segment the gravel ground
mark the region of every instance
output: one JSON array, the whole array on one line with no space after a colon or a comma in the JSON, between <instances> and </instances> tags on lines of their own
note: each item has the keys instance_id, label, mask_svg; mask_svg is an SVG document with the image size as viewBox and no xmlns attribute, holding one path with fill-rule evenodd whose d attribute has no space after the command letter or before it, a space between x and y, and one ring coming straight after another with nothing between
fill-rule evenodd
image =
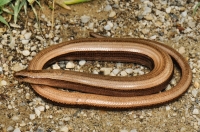
<instances>
[{"instance_id":1,"label":"gravel ground","mask_svg":"<svg viewBox=\"0 0 200 132\"><path fill-rule=\"evenodd\" d=\"M65 132L71 131L76 132L100 132L104 131L123 132L166 132L170 131L191 132L200 132L200 117L199 110L200 106L199 87L200 50L199 46L200 22L199 11L193 16L193 9L197 1L191 0L178 0L174 1L160 0L156 1L150 0L132 0L128 1L124 0L109 0L105 1L97 0L93 0L92 2L84 3L71 6L72 10L68 11L56 6L55 13L55 26L53 32L51 32L51 12L46 4L42 2L43 8L43 13L38 7L38 12L40 19L40 28L30 10L28 16L22 14L17 25L12 24L11 29L7 29L6 32L2 32L3 27L0 27L0 43L0 54L1 58L0 65L0 130L3 132L26 132L58 132L56 131ZM97 32L104 36L113 37L132 37L150 39L165 43L180 52L188 61L193 73L193 79L190 88L182 97L175 101L161 106L134 110L115 111L95 108L75 107L59 105L42 98L34 92L30 85L17 82L13 77L13 73L26 68L34 56L41 50L54 44L69 40L80 38L88 38L90 31ZM146 68L135 64L127 63L120 63L89 61L81 60L79 61L72 61L58 62L52 66L53 69L64 68L82 72L87 72L95 74L102 74L114 76L131 76L144 74L150 71ZM173 87L178 80L174 77L167 88Z\"/></svg>"}]
</instances>

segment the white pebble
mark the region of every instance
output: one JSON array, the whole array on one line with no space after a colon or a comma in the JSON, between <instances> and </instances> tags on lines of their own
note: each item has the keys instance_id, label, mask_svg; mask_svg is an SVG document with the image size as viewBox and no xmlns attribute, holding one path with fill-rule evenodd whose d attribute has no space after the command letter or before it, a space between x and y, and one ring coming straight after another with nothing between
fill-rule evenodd
<instances>
[{"instance_id":1,"label":"white pebble","mask_svg":"<svg viewBox=\"0 0 200 132\"><path fill-rule=\"evenodd\" d=\"M45 105L45 108L48 109L51 107L49 105Z\"/></svg>"},{"instance_id":2,"label":"white pebble","mask_svg":"<svg viewBox=\"0 0 200 132\"><path fill-rule=\"evenodd\" d=\"M59 37L55 36L53 40L55 42L59 40Z\"/></svg>"},{"instance_id":3,"label":"white pebble","mask_svg":"<svg viewBox=\"0 0 200 132\"><path fill-rule=\"evenodd\" d=\"M9 128L8 126L6 130L8 131L6 132L13 131L14 128L12 126L9 126Z\"/></svg>"},{"instance_id":4,"label":"white pebble","mask_svg":"<svg viewBox=\"0 0 200 132\"><path fill-rule=\"evenodd\" d=\"M197 89L193 89L192 92L192 94L195 98L197 96L198 92L198 90Z\"/></svg>"},{"instance_id":5,"label":"white pebble","mask_svg":"<svg viewBox=\"0 0 200 132\"><path fill-rule=\"evenodd\" d=\"M31 48L31 52L32 51L36 50L36 46L32 46Z\"/></svg>"},{"instance_id":6,"label":"white pebble","mask_svg":"<svg viewBox=\"0 0 200 132\"><path fill-rule=\"evenodd\" d=\"M150 39L152 40L156 39L157 36L155 35L153 36L151 36Z\"/></svg>"},{"instance_id":7,"label":"white pebble","mask_svg":"<svg viewBox=\"0 0 200 132\"><path fill-rule=\"evenodd\" d=\"M126 130L120 130L120 132L129 132Z\"/></svg>"},{"instance_id":8,"label":"white pebble","mask_svg":"<svg viewBox=\"0 0 200 132\"><path fill-rule=\"evenodd\" d=\"M99 70L104 72L104 75L109 75L111 73L112 69L113 68L106 68L104 67Z\"/></svg>"},{"instance_id":9,"label":"white pebble","mask_svg":"<svg viewBox=\"0 0 200 132\"><path fill-rule=\"evenodd\" d=\"M199 82L197 81L194 82L194 87L197 88L199 88Z\"/></svg>"},{"instance_id":10,"label":"white pebble","mask_svg":"<svg viewBox=\"0 0 200 132\"><path fill-rule=\"evenodd\" d=\"M36 114L30 114L29 117L31 120L34 120L36 116L34 115Z\"/></svg>"},{"instance_id":11,"label":"white pebble","mask_svg":"<svg viewBox=\"0 0 200 132\"><path fill-rule=\"evenodd\" d=\"M11 120L16 121L20 119L18 115L17 117L16 115L11 118L13 119Z\"/></svg>"},{"instance_id":12,"label":"white pebble","mask_svg":"<svg viewBox=\"0 0 200 132\"><path fill-rule=\"evenodd\" d=\"M188 22L188 26L192 28L195 28L196 26L196 22L191 20L191 21Z\"/></svg>"},{"instance_id":13,"label":"white pebble","mask_svg":"<svg viewBox=\"0 0 200 132\"><path fill-rule=\"evenodd\" d=\"M181 46L178 51L179 51L180 54L184 54L185 52L185 47Z\"/></svg>"},{"instance_id":14,"label":"white pebble","mask_svg":"<svg viewBox=\"0 0 200 132\"><path fill-rule=\"evenodd\" d=\"M185 11L180 14L184 17L188 16L187 15L187 11Z\"/></svg>"},{"instance_id":15,"label":"white pebble","mask_svg":"<svg viewBox=\"0 0 200 132\"><path fill-rule=\"evenodd\" d=\"M60 132L68 132L69 130L67 126L63 126L60 128Z\"/></svg>"},{"instance_id":16,"label":"white pebble","mask_svg":"<svg viewBox=\"0 0 200 132\"><path fill-rule=\"evenodd\" d=\"M149 15L144 16L145 19L150 21L154 19L152 14L147 14Z\"/></svg>"},{"instance_id":17,"label":"white pebble","mask_svg":"<svg viewBox=\"0 0 200 132\"><path fill-rule=\"evenodd\" d=\"M90 30L94 29L94 23L93 22L88 24L89 29L92 29Z\"/></svg>"},{"instance_id":18,"label":"white pebble","mask_svg":"<svg viewBox=\"0 0 200 132\"><path fill-rule=\"evenodd\" d=\"M35 109L35 114L39 117L41 113L41 111L39 109L35 108L34 111Z\"/></svg>"},{"instance_id":19,"label":"white pebble","mask_svg":"<svg viewBox=\"0 0 200 132\"><path fill-rule=\"evenodd\" d=\"M60 69L60 67L56 62L53 66L52 64L52 68L55 69Z\"/></svg>"},{"instance_id":20,"label":"white pebble","mask_svg":"<svg viewBox=\"0 0 200 132\"><path fill-rule=\"evenodd\" d=\"M113 17L116 16L116 12L112 10L109 15L109 17Z\"/></svg>"},{"instance_id":21,"label":"white pebble","mask_svg":"<svg viewBox=\"0 0 200 132\"><path fill-rule=\"evenodd\" d=\"M195 115L198 115L199 114L199 110L195 108L193 111L194 116Z\"/></svg>"},{"instance_id":22,"label":"white pebble","mask_svg":"<svg viewBox=\"0 0 200 132\"><path fill-rule=\"evenodd\" d=\"M23 50L22 53L25 57L26 56L30 55L30 51L28 50Z\"/></svg>"},{"instance_id":23,"label":"white pebble","mask_svg":"<svg viewBox=\"0 0 200 132\"><path fill-rule=\"evenodd\" d=\"M144 72L143 71L139 71L139 75L144 75Z\"/></svg>"},{"instance_id":24,"label":"white pebble","mask_svg":"<svg viewBox=\"0 0 200 132\"><path fill-rule=\"evenodd\" d=\"M11 69L12 69L12 70L17 72L18 71L25 69L25 66L20 63L16 63L16 65L15 63Z\"/></svg>"},{"instance_id":25,"label":"white pebble","mask_svg":"<svg viewBox=\"0 0 200 132\"><path fill-rule=\"evenodd\" d=\"M16 129L12 132L20 132L22 131L18 128L14 128Z\"/></svg>"},{"instance_id":26,"label":"white pebble","mask_svg":"<svg viewBox=\"0 0 200 132\"><path fill-rule=\"evenodd\" d=\"M116 67L119 68L120 68L124 65L121 63L116 63Z\"/></svg>"},{"instance_id":27,"label":"white pebble","mask_svg":"<svg viewBox=\"0 0 200 132\"><path fill-rule=\"evenodd\" d=\"M110 5L106 5L106 8L105 6L104 11L108 11L112 10L112 7Z\"/></svg>"},{"instance_id":28,"label":"white pebble","mask_svg":"<svg viewBox=\"0 0 200 132\"><path fill-rule=\"evenodd\" d=\"M81 60L80 62L79 60L79 65L81 66L85 65L86 61L85 60Z\"/></svg>"},{"instance_id":29,"label":"white pebble","mask_svg":"<svg viewBox=\"0 0 200 132\"><path fill-rule=\"evenodd\" d=\"M97 70L93 70L93 72L91 73L95 74L99 74Z\"/></svg>"},{"instance_id":30,"label":"white pebble","mask_svg":"<svg viewBox=\"0 0 200 132\"><path fill-rule=\"evenodd\" d=\"M129 132L137 132L137 130L135 129L133 129Z\"/></svg>"},{"instance_id":31,"label":"white pebble","mask_svg":"<svg viewBox=\"0 0 200 132\"><path fill-rule=\"evenodd\" d=\"M26 124L23 120L20 124L21 127L26 126Z\"/></svg>"},{"instance_id":32,"label":"white pebble","mask_svg":"<svg viewBox=\"0 0 200 132\"><path fill-rule=\"evenodd\" d=\"M129 74L133 73L133 69L129 68L125 69L125 71Z\"/></svg>"},{"instance_id":33,"label":"white pebble","mask_svg":"<svg viewBox=\"0 0 200 132\"><path fill-rule=\"evenodd\" d=\"M121 71L120 75L123 76L127 76L127 73L125 71Z\"/></svg>"},{"instance_id":34,"label":"white pebble","mask_svg":"<svg viewBox=\"0 0 200 132\"><path fill-rule=\"evenodd\" d=\"M82 17L81 15L81 21L82 23L86 23L90 20L90 16L83 15Z\"/></svg>"},{"instance_id":35,"label":"white pebble","mask_svg":"<svg viewBox=\"0 0 200 132\"><path fill-rule=\"evenodd\" d=\"M32 34L31 32L27 32L29 33L25 33L24 36L26 40L29 40Z\"/></svg>"},{"instance_id":36,"label":"white pebble","mask_svg":"<svg viewBox=\"0 0 200 132\"><path fill-rule=\"evenodd\" d=\"M70 68L68 69L73 68L75 67L75 64L71 61L69 61L66 66L66 68Z\"/></svg>"},{"instance_id":37,"label":"white pebble","mask_svg":"<svg viewBox=\"0 0 200 132\"><path fill-rule=\"evenodd\" d=\"M12 109L12 106L10 105L8 105L8 109Z\"/></svg>"},{"instance_id":38,"label":"white pebble","mask_svg":"<svg viewBox=\"0 0 200 132\"><path fill-rule=\"evenodd\" d=\"M37 109L42 112L43 111L45 110L45 107L43 106L38 106Z\"/></svg>"},{"instance_id":39,"label":"white pebble","mask_svg":"<svg viewBox=\"0 0 200 132\"><path fill-rule=\"evenodd\" d=\"M26 93L25 97L26 99L30 99L30 93Z\"/></svg>"},{"instance_id":40,"label":"white pebble","mask_svg":"<svg viewBox=\"0 0 200 132\"><path fill-rule=\"evenodd\" d=\"M23 36L26 32L26 30L22 30L21 33Z\"/></svg>"},{"instance_id":41,"label":"white pebble","mask_svg":"<svg viewBox=\"0 0 200 132\"><path fill-rule=\"evenodd\" d=\"M138 74L140 70L141 69L135 69L132 71L136 74Z\"/></svg>"},{"instance_id":42,"label":"white pebble","mask_svg":"<svg viewBox=\"0 0 200 132\"><path fill-rule=\"evenodd\" d=\"M108 21L107 24L108 25L112 28L113 27L113 23L110 21Z\"/></svg>"},{"instance_id":43,"label":"white pebble","mask_svg":"<svg viewBox=\"0 0 200 132\"><path fill-rule=\"evenodd\" d=\"M67 122L68 121L72 118L69 117L66 117L62 119Z\"/></svg>"},{"instance_id":44,"label":"white pebble","mask_svg":"<svg viewBox=\"0 0 200 132\"><path fill-rule=\"evenodd\" d=\"M111 72L115 75L117 75L118 74L120 70L119 69L115 69Z\"/></svg>"},{"instance_id":45,"label":"white pebble","mask_svg":"<svg viewBox=\"0 0 200 132\"><path fill-rule=\"evenodd\" d=\"M107 30L111 30L111 26L107 24L108 25L104 26L104 29Z\"/></svg>"},{"instance_id":46,"label":"white pebble","mask_svg":"<svg viewBox=\"0 0 200 132\"><path fill-rule=\"evenodd\" d=\"M169 8L166 8L166 13L170 13L171 11L171 7L167 7Z\"/></svg>"},{"instance_id":47,"label":"white pebble","mask_svg":"<svg viewBox=\"0 0 200 132\"><path fill-rule=\"evenodd\" d=\"M172 85L176 85L176 81L174 77L170 82Z\"/></svg>"},{"instance_id":48,"label":"white pebble","mask_svg":"<svg viewBox=\"0 0 200 132\"><path fill-rule=\"evenodd\" d=\"M29 42L29 40L23 39L22 42L22 44L28 44Z\"/></svg>"},{"instance_id":49,"label":"white pebble","mask_svg":"<svg viewBox=\"0 0 200 132\"><path fill-rule=\"evenodd\" d=\"M8 83L4 80L1 81L1 86L6 86L7 84Z\"/></svg>"},{"instance_id":50,"label":"white pebble","mask_svg":"<svg viewBox=\"0 0 200 132\"><path fill-rule=\"evenodd\" d=\"M169 111L171 109L170 106L166 106L166 110Z\"/></svg>"}]
</instances>

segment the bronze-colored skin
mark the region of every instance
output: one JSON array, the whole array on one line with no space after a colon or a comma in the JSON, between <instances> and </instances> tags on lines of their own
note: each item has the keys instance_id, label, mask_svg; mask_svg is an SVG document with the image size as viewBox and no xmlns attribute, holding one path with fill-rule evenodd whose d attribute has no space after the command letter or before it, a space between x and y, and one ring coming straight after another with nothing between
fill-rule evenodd
<instances>
[{"instance_id":1,"label":"bronze-colored skin","mask_svg":"<svg viewBox=\"0 0 200 132\"><path fill-rule=\"evenodd\" d=\"M18 72L14 75L18 80L30 83L33 89L42 96L53 101L65 104L76 105L84 105L100 107L115 108L134 108L143 107L161 104L175 99L185 92L191 83L192 75L190 68L186 61L178 52L171 48L158 42L142 39L94 38L96 39L82 39L65 42L50 47L42 51L36 55L29 65L28 69L23 71ZM57 61L64 60L81 60L79 59L92 60L114 61L119 62L132 62L144 65L151 69L151 72L147 74L135 77L115 77L89 74L71 71L55 70L41 70ZM171 57L177 62L181 69L181 78L177 85L168 91L161 92L169 82L173 73L173 64ZM60 88L78 90L85 93L75 92L69 92L57 89L56 87Z\"/></svg>"}]
</instances>

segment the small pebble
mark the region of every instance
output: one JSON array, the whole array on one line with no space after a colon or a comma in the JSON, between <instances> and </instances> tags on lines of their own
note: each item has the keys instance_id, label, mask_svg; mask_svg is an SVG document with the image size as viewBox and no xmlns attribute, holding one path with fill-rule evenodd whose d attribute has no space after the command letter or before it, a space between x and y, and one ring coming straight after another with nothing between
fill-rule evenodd
<instances>
[{"instance_id":1,"label":"small pebble","mask_svg":"<svg viewBox=\"0 0 200 132\"><path fill-rule=\"evenodd\" d=\"M99 74L100 73L96 70L92 70L94 71L91 73L95 74Z\"/></svg>"},{"instance_id":2,"label":"small pebble","mask_svg":"<svg viewBox=\"0 0 200 132\"><path fill-rule=\"evenodd\" d=\"M129 68L128 68L124 70L127 71L125 72L129 74L133 73L133 69Z\"/></svg>"},{"instance_id":3,"label":"small pebble","mask_svg":"<svg viewBox=\"0 0 200 132\"><path fill-rule=\"evenodd\" d=\"M113 68L106 68L104 67L99 70L101 71L105 74L103 75L109 75L111 73L112 69Z\"/></svg>"},{"instance_id":4,"label":"small pebble","mask_svg":"<svg viewBox=\"0 0 200 132\"><path fill-rule=\"evenodd\" d=\"M128 130L120 130L120 132L128 132Z\"/></svg>"},{"instance_id":5,"label":"small pebble","mask_svg":"<svg viewBox=\"0 0 200 132\"><path fill-rule=\"evenodd\" d=\"M143 71L139 71L139 75L144 75L144 72Z\"/></svg>"},{"instance_id":6,"label":"small pebble","mask_svg":"<svg viewBox=\"0 0 200 132\"><path fill-rule=\"evenodd\" d=\"M106 8L105 6L104 11L108 11L112 10L112 7L110 5L106 5Z\"/></svg>"},{"instance_id":7,"label":"small pebble","mask_svg":"<svg viewBox=\"0 0 200 132\"><path fill-rule=\"evenodd\" d=\"M62 119L64 120L62 121L66 121L66 122L70 120L70 117L66 117Z\"/></svg>"},{"instance_id":8,"label":"small pebble","mask_svg":"<svg viewBox=\"0 0 200 132\"><path fill-rule=\"evenodd\" d=\"M14 130L15 129L11 126L8 126L6 130L8 131L6 132L10 132Z\"/></svg>"},{"instance_id":9,"label":"small pebble","mask_svg":"<svg viewBox=\"0 0 200 132\"><path fill-rule=\"evenodd\" d=\"M45 107L43 106L38 106L37 109L42 112L43 111L45 110Z\"/></svg>"},{"instance_id":10,"label":"small pebble","mask_svg":"<svg viewBox=\"0 0 200 132\"><path fill-rule=\"evenodd\" d=\"M24 56L29 56L30 55L30 51L28 50L23 50L22 53Z\"/></svg>"},{"instance_id":11,"label":"small pebble","mask_svg":"<svg viewBox=\"0 0 200 132\"><path fill-rule=\"evenodd\" d=\"M10 105L8 105L8 109L12 109L13 107Z\"/></svg>"},{"instance_id":12,"label":"small pebble","mask_svg":"<svg viewBox=\"0 0 200 132\"><path fill-rule=\"evenodd\" d=\"M81 21L82 23L86 23L89 22L90 18L90 16L83 15L82 17L81 15Z\"/></svg>"},{"instance_id":13,"label":"small pebble","mask_svg":"<svg viewBox=\"0 0 200 132\"><path fill-rule=\"evenodd\" d=\"M109 15L109 17L113 17L116 16L116 12L112 10Z\"/></svg>"},{"instance_id":14,"label":"small pebble","mask_svg":"<svg viewBox=\"0 0 200 132\"><path fill-rule=\"evenodd\" d=\"M52 68L55 69L60 69L60 66L56 63L52 65Z\"/></svg>"},{"instance_id":15,"label":"small pebble","mask_svg":"<svg viewBox=\"0 0 200 132\"><path fill-rule=\"evenodd\" d=\"M166 13L170 13L171 11L171 7L167 7L169 8L166 8Z\"/></svg>"},{"instance_id":16,"label":"small pebble","mask_svg":"<svg viewBox=\"0 0 200 132\"><path fill-rule=\"evenodd\" d=\"M0 73L4 72L3 71L3 68L1 66L0 68Z\"/></svg>"},{"instance_id":17,"label":"small pebble","mask_svg":"<svg viewBox=\"0 0 200 132\"><path fill-rule=\"evenodd\" d=\"M3 80L1 82L1 86L6 86L7 85L7 81Z\"/></svg>"},{"instance_id":18,"label":"small pebble","mask_svg":"<svg viewBox=\"0 0 200 132\"><path fill-rule=\"evenodd\" d=\"M49 105L45 105L45 109L49 110L48 109L51 107Z\"/></svg>"},{"instance_id":19,"label":"small pebble","mask_svg":"<svg viewBox=\"0 0 200 132\"><path fill-rule=\"evenodd\" d=\"M185 52L185 47L181 46L178 51L179 51L180 54L184 54Z\"/></svg>"},{"instance_id":20,"label":"small pebble","mask_svg":"<svg viewBox=\"0 0 200 132\"><path fill-rule=\"evenodd\" d=\"M24 68L25 70L25 65L24 67L21 63L17 63L12 66L12 70L16 72L19 71L23 70Z\"/></svg>"},{"instance_id":21,"label":"small pebble","mask_svg":"<svg viewBox=\"0 0 200 132\"><path fill-rule=\"evenodd\" d=\"M12 132L20 132L22 131L18 128L14 128L16 129Z\"/></svg>"},{"instance_id":22,"label":"small pebble","mask_svg":"<svg viewBox=\"0 0 200 132\"><path fill-rule=\"evenodd\" d=\"M115 69L111 72L115 75L117 75L118 74L120 70L119 69Z\"/></svg>"},{"instance_id":23,"label":"small pebble","mask_svg":"<svg viewBox=\"0 0 200 132\"><path fill-rule=\"evenodd\" d=\"M33 120L36 118L35 114L30 114L29 117L32 121Z\"/></svg>"},{"instance_id":24,"label":"small pebble","mask_svg":"<svg viewBox=\"0 0 200 132\"><path fill-rule=\"evenodd\" d=\"M169 111L171 109L170 106L166 106L166 111Z\"/></svg>"},{"instance_id":25,"label":"small pebble","mask_svg":"<svg viewBox=\"0 0 200 132\"><path fill-rule=\"evenodd\" d=\"M197 88L199 88L199 82L197 81L194 82L194 87Z\"/></svg>"},{"instance_id":26,"label":"small pebble","mask_svg":"<svg viewBox=\"0 0 200 132\"><path fill-rule=\"evenodd\" d=\"M71 61L69 61L66 66L66 68L70 69L75 67L75 64Z\"/></svg>"},{"instance_id":27,"label":"small pebble","mask_svg":"<svg viewBox=\"0 0 200 132\"><path fill-rule=\"evenodd\" d=\"M67 126L64 126L60 127L60 132L68 132L69 130Z\"/></svg>"},{"instance_id":28,"label":"small pebble","mask_svg":"<svg viewBox=\"0 0 200 132\"><path fill-rule=\"evenodd\" d=\"M199 114L199 110L195 108L193 111L194 116L195 115L198 115Z\"/></svg>"},{"instance_id":29,"label":"small pebble","mask_svg":"<svg viewBox=\"0 0 200 132\"><path fill-rule=\"evenodd\" d=\"M187 11L185 11L181 13L181 16L186 17L187 15Z\"/></svg>"},{"instance_id":30,"label":"small pebble","mask_svg":"<svg viewBox=\"0 0 200 132\"><path fill-rule=\"evenodd\" d=\"M29 40L23 39L22 42L22 44L28 44L29 42Z\"/></svg>"},{"instance_id":31,"label":"small pebble","mask_svg":"<svg viewBox=\"0 0 200 132\"><path fill-rule=\"evenodd\" d=\"M193 89L192 92L192 94L195 98L197 96L198 92L198 90L197 89Z\"/></svg>"},{"instance_id":32,"label":"small pebble","mask_svg":"<svg viewBox=\"0 0 200 132\"><path fill-rule=\"evenodd\" d=\"M194 28L196 27L196 22L194 21L189 21L188 24L189 27Z\"/></svg>"},{"instance_id":33,"label":"small pebble","mask_svg":"<svg viewBox=\"0 0 200 132\"><path fill-rule=\"evenodd\" d=\"M85 65L86 61L85 60L81 60L80 62L79 60L79 65L81 66Z\"/></svg>"},{"instance_id":34,"label":"small pebble","mask_svg":"<svg viewBox=\"0 0 200 132\"><path fill-rule=\"evenodd\" d=\"M148 34L150 30L146 28L145 28L141 30L143 34Z\"/></svg>"},{"instance_id":35,"label":"small pebble","mask_svg":"<svg viewBox=\"0 0 200 132\"><path fill-rule=\"evenodd\" d=\"M150 21L153 20L153 15L149 14L143 17L145 18L145 19Z\"/></svg>"},{"instance_id":36,"label":"small pebble","mask_svg":"<svg viewBox=\"0 0 200 132\"><path fill-rule=\"evenodd\" d=\"M30 99L30 93L26 93L25 97L26 99Z\"/></svg>"},{"instance_id":37,"label":"small pebble","mask_svg":"<svg viewBox=\"0 0 200 132\"><path fill-rule=\"evenodd\" d=\"M18 115L17 117L16 115L11 118L13 119L11 120L16 121L20 119Z\"/></svg>"},{"instance_id":38,"label":"small pebble","mask_svg":"<svg viewBox=\"0 0 200 132\"><path fill-rule=\"evenodd\" d=\"M137 130L135 129L133 129L129 132L137 132Z\"/></svg>"},{"instance_id":39,"label":"small pebble","mask_svg":"<svg viewBox=\"0 0 200 132\"><path fill-rule=\"evenodd\" d=\"M26 126L26 124L23 120L20 124L21 127Z\"/></svg>"},{"instance_id":40,"label":"small pebble","mask_svg":"<svg viewBox=\"0 0 200 132\"><path fill-rule=\"evenodd\" d=\"M125 71L121 71L120 75L123 76L127 76L127 73Z\"/></svg>"},{"instance_id":41,"label":"small pebble","mask_svg":"<svg viewBox=\"0 0 200 132\"><path fill-rule=\"evenodd\" d=\"M25 33L24 36L26 40L29 40L32 34L31 32L27 32L29 33Z\"/></svg>"},{"instance_id":42,"label":"small pebble","mask_svg":"<svg viewBox=\"0 0 200 132\"><path fill-rule=\"evenodd\" d=\"M154 35L149 38L152 40L156 39L157 35Z\"/></svg>"},{"instance_id":43,"label":"small pebble","mask_svg":"<svg viewBox=\"0 0 200 132\"><path fill-rule=\"evenodd\" d=\"M121 63L116 63L116 67L119 68L120 68L124 65Z\"/></svg>"},{"instance_id":44,"label":"small pebble","mask_svg":"<svg viewBox=\"0 0 200 132\"><path fill-rule=\"evenodd\" d=\"M41 111L37 108L34 109L36 115L39 117L40 117Z\"/></svg>"},{"instance_id":45,"label":"small pebble","mask_svg":"<svg viewBox=\"0 0 200 132\"><path fill-rule=\"evenodd\" d=\"M107 30L111 30L111 26L107 24L108 25L104 26L104 29Z\"/></svg>"}]
</instances>

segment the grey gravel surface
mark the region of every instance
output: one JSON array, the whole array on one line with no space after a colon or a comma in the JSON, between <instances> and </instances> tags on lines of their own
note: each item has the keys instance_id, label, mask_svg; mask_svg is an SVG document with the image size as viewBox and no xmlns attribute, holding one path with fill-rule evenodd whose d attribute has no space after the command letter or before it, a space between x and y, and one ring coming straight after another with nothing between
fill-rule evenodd
<instances>
[{"instance_id":1,"label":"grey gravel surface","mask_svg":"<svg viewBox=\"0 0 200 132\"><path fill-rule=\"evenodd\" d=\"M77 132L100 132L104 131L123 132L168 132L166 131L175 132L196 132L200 131L200 115L199 111L200 105L199 89L200 61L200 36L200 23L199 11L193 16L193 10L198 1L190 0L178 0L174 1L160 0L156 1L148 0L132 0L128 1L122 0L110 0L104 1L98 0L94 0L90 2L70 6L73 10L67 11L56 6L55 15L55 25L52 33L51 30L51 12L46 4L43 3L43 12L38 11L40 19L40 27L36 22L33 14L29 14L30 16L21 15L21 20L15 25L11 25L11 29L4 30L3 26L0 27L0 57L1 55L0 64L0 131L7 132L66 132L70 131ZM110 110L94 108L74 107L56 104L41 97L33 91L29 84L20 83L12 77L15 72L26 68L34 56L43 49L52 45L65 41L81 38L88 38L91 31L99 33L104 36L122 38L144 38L158 41L166 44L174 48L186 58L192 70L193 75L193 79L188 91L180 98L172 102L156 107L133 110ZM54 69L64 68L82 72L88 72L92 74L101 74L113 76L132 76L144 74L149 72L147 68L134 64L92 61L79 60L81 61L68 61L55 63L52 67ZM171 88L175 85L178 77L174 77L167 88Z\"/></svg>"}]
</instances>

